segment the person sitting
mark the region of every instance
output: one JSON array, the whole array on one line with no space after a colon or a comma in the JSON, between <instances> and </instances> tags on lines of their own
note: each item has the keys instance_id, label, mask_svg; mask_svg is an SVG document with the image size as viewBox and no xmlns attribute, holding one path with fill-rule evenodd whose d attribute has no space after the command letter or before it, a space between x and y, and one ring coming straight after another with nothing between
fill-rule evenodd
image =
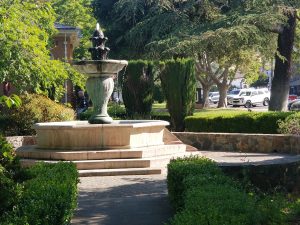
<instances>
[{"instance_id":1,"label":"person sitting","mask_svg":"<svg viewBox=\"0 0 300 225\"><path fill-rule=\"evenodd\" d=\"M87 110L88 108L88 106L85 95L84 96L84 91L80 90L79 92L78 90L78 94L77 103L76 112L77 116L81 113Z\"/></svg>"}]
</instances>

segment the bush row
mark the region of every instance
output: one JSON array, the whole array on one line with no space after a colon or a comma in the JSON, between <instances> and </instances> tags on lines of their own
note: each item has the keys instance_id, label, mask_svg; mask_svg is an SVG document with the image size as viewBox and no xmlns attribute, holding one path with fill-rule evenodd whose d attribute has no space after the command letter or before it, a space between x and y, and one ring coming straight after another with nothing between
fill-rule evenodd
<instances>
[{"instance_id":1,"label":"bush row","mask_svg":"<svg viewBox=\"0 0 300 225\"><path fill-rule=\"evenodd\" d=\"M77 203L77 191L78 175L77 170L74 164L61 162L56 164L48 164L42 163L34 166L26 171L26 177L22 177L26 180L22 183L17 183L0 172L0 178L3 178L0 183L1 187L1 192L9 194L1 200L5 200L6 211L0 214L0 224L7 225L7 224L22 225L26 224L37 225L58 225L69 224L70 221Z\"/></svg>"},{"instance_id":2,"label":"bush row","mask_svg":"<svg viewBox=\"0 0 300 225\"><path fill-rule=\"evenodd\" d=\"M205 158L191 157L172 160L168 166L168 176L167 178L170 201L176 210L175 216L171 219L169 224L176 225L232 225L270 225L272 224L283 225L287 224L288 215L283 212L283 208L287 209L287 201L280 197L260 197L256 194L246 192L242 186L228 177L224 175L215 163Z\"/></svg>"},{"instance_id":3,"label":"bush row","mask_svg":"<svg viewBox=\"0 0 300 225\"><path fill-rule=\"evenodd\" d=\"M293 112L245 112L237 113L233 112L224 114L222 111L219 113L206 114L202 117L200 113L194 116L190 116L185 118L186 131L195 132L214 132L237 133L266 133L277 134L279 126L278 127L278 122L288 117ZM300 113L299 118L300 120Z\"/></svg>"}]
</instances>

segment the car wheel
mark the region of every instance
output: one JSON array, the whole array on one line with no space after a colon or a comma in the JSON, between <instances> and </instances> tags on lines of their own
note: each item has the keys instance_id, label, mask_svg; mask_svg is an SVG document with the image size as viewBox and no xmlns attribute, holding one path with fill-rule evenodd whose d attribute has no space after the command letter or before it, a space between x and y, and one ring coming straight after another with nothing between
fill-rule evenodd
<instances>
[{"instance_id":1,"label":"car wheel","mask_svg":"<svg viewBox=\"0 0 300 225\"><path fill-rule=\"evenodd\" d=\"M267 98L265 98L263 102L264 107L265 106L268 106L269 104L269 99Z\"/></svg>"},{"instance_id":2,"label":"car wheel","mask_svg":"<svg viewBox=\"0 0 300 225\"><path fill-rule=\"evenodd\" d=\"M252 106L251 102L249 101L247 101L244 106L246 107L244 108L251 108Z\"/></svg>"},{"instance_id":3,"label":"car wheel","mask_svg":"<svg viewBox=\"0 0 300 225\"><path fill-rule=\"evenodd\" d=\"M239 105L233 105L233 107L239 107Z\"/></svg>"}]
</instances>

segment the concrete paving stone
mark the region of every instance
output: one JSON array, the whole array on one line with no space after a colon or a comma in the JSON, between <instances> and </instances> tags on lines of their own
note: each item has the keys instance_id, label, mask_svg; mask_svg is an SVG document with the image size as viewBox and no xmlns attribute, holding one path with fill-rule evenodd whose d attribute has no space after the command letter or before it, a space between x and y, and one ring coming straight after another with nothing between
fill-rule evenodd
<instances>
[{"instance_id":1,"label":"concrete paving stone","mask_svg":"<svg viewBox=\"0 0 300 225\"><path fill-rule=\"evenodd\" d=\"M173 212L168 201L166 181L166 174L146 176L145 175L129 176L97 177L80 177L78 207L72 221L72 225L79 225L83 224L94 225L161 225L168 221L173 216Z\"/></svg>"}]
</instances>

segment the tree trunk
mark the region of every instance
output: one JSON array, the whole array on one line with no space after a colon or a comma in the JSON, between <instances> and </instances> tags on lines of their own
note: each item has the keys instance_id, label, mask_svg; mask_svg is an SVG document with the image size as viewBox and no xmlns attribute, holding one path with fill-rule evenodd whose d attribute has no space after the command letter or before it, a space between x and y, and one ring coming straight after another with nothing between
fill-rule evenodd
<instances>
[{"instance_id":1,"label":"tree trunk","mask_svg":"<svg viewBox=\"0 0 300 225\"><path fill-rule=\"evenodd\" d=\"M216 107L221 108L227 107L227 97L228 85L226 84L220 83L222 84L218 85L219 93L220 95L218 105L218 106Z\"/></svg>"},{"instance_id":2,"label":"tree trunk","mask_svg":"<svg viewBox=\"0 0 300 225\"><path fill-rule=\"evenodd\" d=\"M292 57L293 46L294 42L296 25L296 11L292 11L294 12L289 12L288 17L288 25L284 27L282 33L279 34L278 39L278 45L277 49L280 55L284 57L284 60L280 58L276 54L275 60L275 64L274 77L272 81L271 93L271 97L269 107L269 111L286 111L287 109L288 98L291 73Z\"/></svg>"},{"instance_id":3,"label":"tree trunk","mask_svg":"<svg viewBox=\"0 0 300 225\"><path fill-rule=\"evenodd\" d=\"M202 84L203 92L203 97L202 101L203 105L203 108L205 108L209 106L208 97L209 91L211 87L212 86L207 86Z\"/></svg>"}]
</instances>

